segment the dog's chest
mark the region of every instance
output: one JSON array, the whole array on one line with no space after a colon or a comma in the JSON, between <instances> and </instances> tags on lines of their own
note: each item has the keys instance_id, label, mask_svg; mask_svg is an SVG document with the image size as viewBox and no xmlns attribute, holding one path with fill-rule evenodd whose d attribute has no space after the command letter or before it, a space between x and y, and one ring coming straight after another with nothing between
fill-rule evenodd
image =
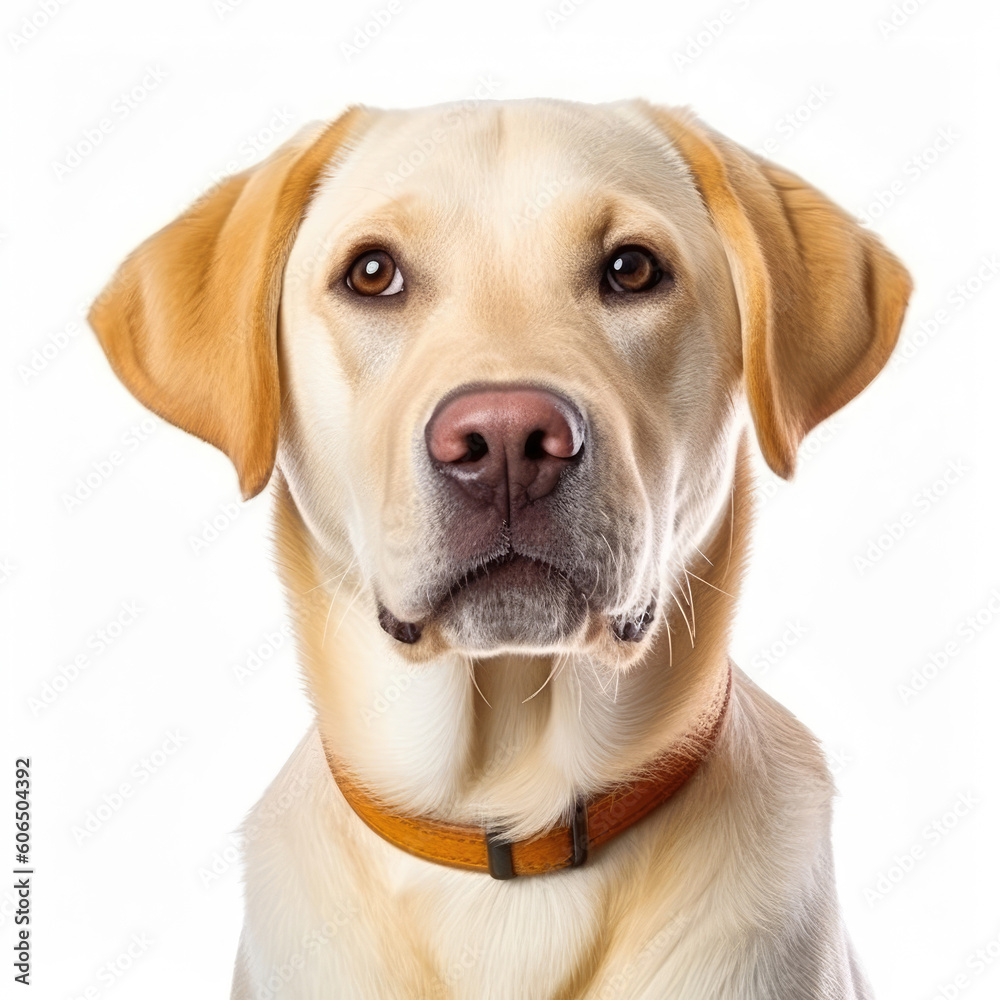
<instances>
[{"instance_id":1,"label":"dog's chest","mask_svg":"<svg viewBox=\"0 0 1000 1000\"><path fill-rule=\"evenodd\" d=\"M633 890L622 884L622 865L600 866L501 883L482 874L457 871L409 857L376 837L354 816L327 779L317 740L306 740L250 817L246 848L247 922L240 960L257 994L268 997L278 983L285 1000L327 997L330 984L337 984L337 997L378 998L382 997L479 998L658 996L651 984L665 974L676 942L691 931L675 919L662 919L665 886ZM640 917L644 897L657 902L654 922ZM634 911L624 931L620 915L623 905Z\"/></svg>"}]
</instances>

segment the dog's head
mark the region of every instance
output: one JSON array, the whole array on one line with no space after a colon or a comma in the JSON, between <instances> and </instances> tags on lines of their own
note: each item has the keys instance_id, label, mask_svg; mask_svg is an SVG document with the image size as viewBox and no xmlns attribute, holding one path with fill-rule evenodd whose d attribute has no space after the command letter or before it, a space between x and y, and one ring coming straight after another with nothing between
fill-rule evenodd
<instances>
[{"instance_id":1,"label":"dog's head","mask_svg":"<svg viewBox=\"0 0 1000 1000\"><path fill-rule=\"evenodd\" d=\"M728 507L736 451L748 411L766 462L787 478L803 435L862 390L885 363L897 337L910 288L907 272L877 239L805 182L726 140L687 114L635 102L604 106L534 101L450 106L412 112L351 110L329 126L302 133L256 168L225 181L134 253L95 304L90 318L117 374L145 405L229 454L246 498L265 487L276 460L319 551L361 579L383 628L413 653L450 646L469 652L599 650L622 663L642 653L684 568Z\"/></svg>"}]
</instances>

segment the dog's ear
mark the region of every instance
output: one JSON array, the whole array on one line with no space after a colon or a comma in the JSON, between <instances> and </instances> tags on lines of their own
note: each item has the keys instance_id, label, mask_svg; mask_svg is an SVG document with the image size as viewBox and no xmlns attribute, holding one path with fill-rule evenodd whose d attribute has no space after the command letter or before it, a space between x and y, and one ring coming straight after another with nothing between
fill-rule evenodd
<instances>
[{"instance_id":1,"label":"dog's ear","mask_svg":"<svg viewBox=\"0 0 1000 1000\"><path fill-rule=\"evenodd\" d=\"M142 403L168 421L218 447L234 462L244 500L256 495L267 484L275 461L280 411L277 347L278 312L283 273L302 215L322 173L350 135L360 111L352 108L332 124L297 134L261 164L221 182L172 223L152 236L130 255L92 306L88 318L117 376Z\"/></svg>"},{"instance_id":2,"label":"dog's ear","mask_svg":"<svg viewBox=\"0 0 1000 1000\"><path fill-rule=\"evenodd\" d=\"M734 279L741 316L744 377L748 401L762 453L772 469L783 478L791 477L800 440L814 427L856 396L884 366L897 340L912 285L908 272L879 240L817 190L793 174L753 154L706 127L686 111L649 108L687 164L724 245Z\"/></svg>"}]
</instances>

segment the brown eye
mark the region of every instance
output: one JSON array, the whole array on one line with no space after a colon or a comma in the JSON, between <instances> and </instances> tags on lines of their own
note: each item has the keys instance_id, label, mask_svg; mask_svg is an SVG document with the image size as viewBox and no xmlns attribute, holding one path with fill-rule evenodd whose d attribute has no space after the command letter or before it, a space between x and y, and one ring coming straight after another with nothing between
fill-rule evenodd
<instances>
[{"instance_id":1,"label":"brown eye","mask_svg":"<svg viewBox=\"0 0 1000 1000\"><path fill-rule=\"evenodd\" d=\"M390 255L382 250L372 250L361 255L352 264L346 276L346 284L357 293L367 296L395 294L403 289L403 276Z\"/></svg>"},{"instance_id":2,"label":"brown eye","mask_svg":"<svg viewBox=\"0 0 1000 1000\"><path fill-rule=\"evenodd\" d=\"M647 250L641 247L622 247L615 251L609 261L605 274L609 286L616 292L640 292L648 290L660 282L663 274L654 256Z\"/></svg>"}]
</instances>

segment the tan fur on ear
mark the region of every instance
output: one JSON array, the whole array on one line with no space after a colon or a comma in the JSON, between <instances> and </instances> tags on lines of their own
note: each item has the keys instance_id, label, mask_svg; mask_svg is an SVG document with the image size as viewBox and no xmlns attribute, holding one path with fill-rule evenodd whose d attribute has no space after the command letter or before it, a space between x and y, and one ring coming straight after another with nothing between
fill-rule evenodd
<instances>
[{"instance_id":1,"label":"tan fur on ear","mask_svg":"<svg viewBox=\"0 0 1000 1000\"><path fill-rule=\"evenodd\" d=\"M127 258L91 308L88 318L116 374L144 405L172 423L220 448L235 464L244 500L261 492L270 477L276 453L280 406L277 353L277 322L283 272L300 220L322 171L349 136L360 112L352 108L337 120L304 139L300 133L257 166L223 181L172 223L152 236Z\"/></svg>"},{"instance_id":2,"label":"tan fur on ear","mask_svg":"<svg viewBox=\"0 0 1000 1000\"><path fill-rule=\"evenodd\" d=\"M740 306L746 393L761 449L770 467L784 478L791 477L800 440L814 427L858 394L884 366L897 340L912 285L908 272L875 236L805 181L713 132L686 111L648 109L686 161L725 246Z\"/></svg>"}]
</instances>

